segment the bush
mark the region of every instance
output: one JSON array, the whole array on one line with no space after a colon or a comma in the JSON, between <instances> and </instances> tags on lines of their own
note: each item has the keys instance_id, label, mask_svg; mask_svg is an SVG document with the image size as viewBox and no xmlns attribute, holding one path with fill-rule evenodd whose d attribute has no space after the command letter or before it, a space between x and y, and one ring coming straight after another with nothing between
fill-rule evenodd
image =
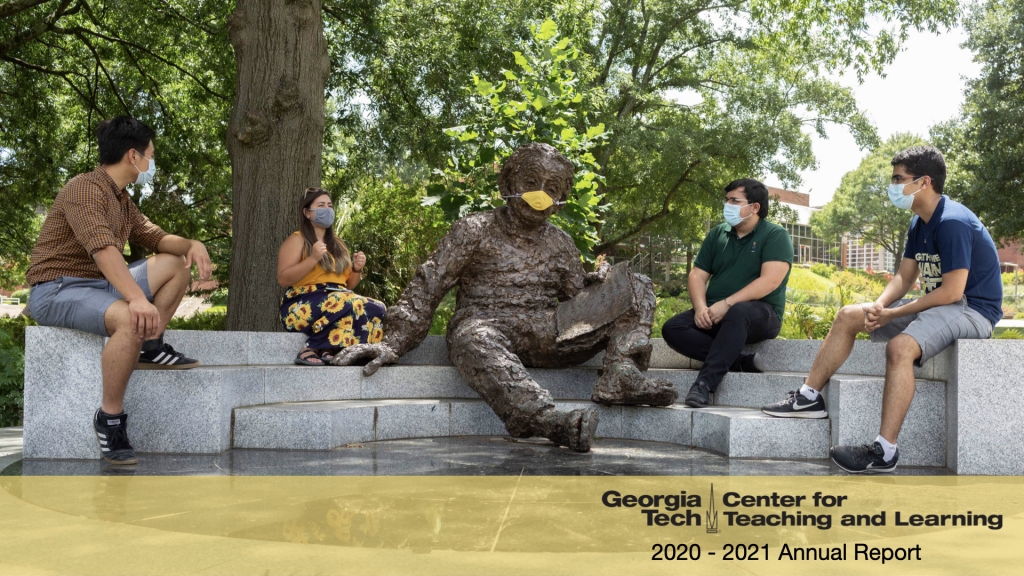
<instances>
[{"instance_id":1,"label":"bush","mask_svg":"<svg viewBox=\"0 0 1024 576\"><path fill-rule=\"evenodd\" d=\"M994 337L996 339L1003 339L1024 340L1024 333L1017 329L1005 329L999 334Z\"/></svg>"},{"instance_id":2,"label":"bush","mask_svg":"<svg viewBox=\"0 0 1024 576\"><path fill-rule=\"evenodd\" d=\"M356 291L360 294L383 301L387 305L394 305L414 275L417 267L435 250L441 238L448 232L449 226L444 220L444 214L438 206L420 206L425 193L424 182L405 182L394 172L382 177L367 177L355 183L354 192L346 194L340 201L339 235L346 243L352 252L363 251L367 258L367 269Z\"/></svg>"},{"instance_id":3,"label":"bush","mask_svg":"<svg viewBox=\"0 0 1024 576\"><path fill-rule=\"evenodd\" d=\"M675 279L668 282L655 283L655 288L658 296L663 297L670 297L675 298L684 295L688 292L688 285L686 279Z\"/></svg>"},{"instance_id":4,"label":"bush","mask_svg":"<svg viewBox=\"0 0 1024 576\"><path fill-rule=\"evenodd\" d=\"M228 288L220 288L209 294L207 298L212 307L226 307L228 298Z\"/></svg>"},{"instance_id":5,"label":"bush","mask_svg":"<svg viewBox=\"0 0 1024 576\"><path fill-rule=\"evenodd\" d=\"M692 304L690 300L687 296L677 297L657 298L654 320L651 337L658 338L662 338L662 328L665 323L674 316L692 309Z\"/></svg>"},{"instance_id":6,"label":"bush","mask_svg":"<svg viewBox=\"0 0 1024 576\"><path fill-rule=\"evenodd\" d=\"M166 329L181 330L196 330L219 331L225 330L227 310L225 306L214 306L202 312L197 313L185 318L172 318Z\"/></svg>"},{"instance_id":7,"label":"bush","mask_svg":"<svg viewBox=\"0 0 1024 576\"><path fill-rule=\"evenodd\" d=\"M1015 314L1013 318L1016 319L1024 319L1024 312L1017 312L1019 313Z\"/></svg>"},{"instance_id":8,"label":"bush","mask_svg":"<svg viewBox=\"0 0 1024 576\"><path fill-rule=\"evenodd\" d=\"M16 426L21 425L23 417L24 350L25 344L25 327L35 325L34 321L24 316L14 317L0 317L0 427Z\"/></svg>"},{"instance_id":9,"label":"bush","mask_svg":"<svg viewBox=\"0 0 1024 576\"><path fill-rule=\"evenodd\" d=\"M14 298L18 298L23 305L27 305L29 298L30 289L22 289L13 292L11 296Z\"/></svg>"},{"instance_id":10,"label":"bush","mask_svg":"<svg viewBox=\"0 0 1024 576\"><path fill-rule=\"evenodd\" d=\"M821 263L813 263L810 269L812 273L816 274L825 278L830 278L838 269L834 266Z\"/></svg>"}]
</instances>

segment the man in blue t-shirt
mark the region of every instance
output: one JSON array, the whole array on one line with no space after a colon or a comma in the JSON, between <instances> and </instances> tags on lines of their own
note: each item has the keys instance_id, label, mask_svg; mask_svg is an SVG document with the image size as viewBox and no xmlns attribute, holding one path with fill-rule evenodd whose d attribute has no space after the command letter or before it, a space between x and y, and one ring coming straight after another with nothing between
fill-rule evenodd
<instances>
[{"instance_id":1,"label":"man in blue t-shirt","mask_svg":"<svg viewBox=\"0 0 1024 576\"><path fill-rule=\"evenodd\" d=\"M897 437L915 392L914 365L922 364L959 339L981 339L990 337L995 324L1002 316L1002 283L996 247L987 230L970 210L942 194L947 169L941 153L931 146L917 146L898 153L891 163L893 167L888 194L893 205L914 212L900 269L874 303L844 307L839 313L812 366L811 372L800 390L783 401L763 408L764 413L780 417L828 417L820 391L850 354L857 332L869 332L873 342L887 342L887 361L880 433L873 443L857 446L834 446L831 451L832 460L845 471L856 473L890 472L895 469L898 458ZM920 276L925 295L918 299L902 299Z\"/></svg>"}]
</instances>

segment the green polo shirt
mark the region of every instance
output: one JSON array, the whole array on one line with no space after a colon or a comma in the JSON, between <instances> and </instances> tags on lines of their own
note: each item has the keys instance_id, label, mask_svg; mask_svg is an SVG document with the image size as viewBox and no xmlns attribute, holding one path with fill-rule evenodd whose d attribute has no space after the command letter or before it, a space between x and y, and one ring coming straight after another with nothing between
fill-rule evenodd
<instances>
[{"instance_id":1,"label":"green polo shirt","mask_svg":"<svg viewBox=\"0 0 1024 576\"><path fill-rule=\"evenodd\" d=\"M761 220L752 232L740 239L732 227L723 223L711 229L704 240L693 265L711 274L706 294L707 306L711 305L728 297L742 289L760 276L762 263L771 261L793 262L794 250L791 238L787 231L777 224ZM760 300L774 307L781 320L784 313L786 300L785 296L789 275L788 271L779 287Z\"/></svg>"}]
</instances>

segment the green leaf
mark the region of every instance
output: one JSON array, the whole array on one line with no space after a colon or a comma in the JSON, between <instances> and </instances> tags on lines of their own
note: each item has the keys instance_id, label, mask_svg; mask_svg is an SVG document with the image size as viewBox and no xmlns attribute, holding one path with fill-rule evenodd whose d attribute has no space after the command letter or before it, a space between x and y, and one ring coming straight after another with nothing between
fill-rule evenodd
<instances>
[{"instance_id":1,"label":"green leaf","mask_svg":"<svg viewBox=\"0 0 1024 576\"><path fill-rule=\"evenodd\" d=\"M577 136L575 129L571 127L563 129L560 134L560 138L564 141L572 140Z\"/></svg>"},{"instance_id":2,"label":"green leaf","mask_svg":"<svg viewBox=\"0 0 1024 576\"><path fill-rule=\"evenodd\" d=\"M535 97L531 103L535 110L540 110L549 104L550 101L542 95Z\"/></svg>"},{"instance_id":3,"label":"green leaf","mask_svg":"<svg viewBox=\"0 0 1024 576\"><path fill-rule=\"evenodd\" d=\"M544 41L551 39L558 33L557 26L553 20L549 19L543 22L535 35L536 39Z\"/></svg>"},{"instance_id":4,"label":"green leaf","mask_svg":"<svg viewBox=\"0 0 1024 576\"><path fill-rule=\"evenodd\" d=\"M586 132L586 136L589 140L599 136L605 132L605 123L600 123L595 126L590 127Z\"/></svg>"},{"instance_id":5,"label":"green leaf","mask_svg":"<svg viewBox=\"0 0 1024 576\"><path fill-rule=\"evenodd\" d=\"M525 57L521 52L517 51L513 53L516 63L524 70L529 73L532 73L534 70Z\"/></svg>"}]
</instances>

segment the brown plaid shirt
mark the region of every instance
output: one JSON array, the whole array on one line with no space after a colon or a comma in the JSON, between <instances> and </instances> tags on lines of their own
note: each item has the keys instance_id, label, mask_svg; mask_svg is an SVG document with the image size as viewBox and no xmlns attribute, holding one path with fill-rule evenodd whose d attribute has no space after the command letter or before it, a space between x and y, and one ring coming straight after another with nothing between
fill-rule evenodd
<instances>
[{"instance_id":1,"label":"brown plaid shirt","mask_svg":"<svg viewBox=\"0 0 1024 576\"><path fill-rule=\"evenodd\" d=\"M113 246L122 252L128 241L141 245L152 252L167 234L142 214L124 189L119 189L113 179L98 166L94 171L78 175L71 179L58 194L44 222L38 239L32 253L30 266L25 278L30 285L54 280L62 276L100 279L104 277L91 255L107 246Z\"/></svg>"}]
</instances>

